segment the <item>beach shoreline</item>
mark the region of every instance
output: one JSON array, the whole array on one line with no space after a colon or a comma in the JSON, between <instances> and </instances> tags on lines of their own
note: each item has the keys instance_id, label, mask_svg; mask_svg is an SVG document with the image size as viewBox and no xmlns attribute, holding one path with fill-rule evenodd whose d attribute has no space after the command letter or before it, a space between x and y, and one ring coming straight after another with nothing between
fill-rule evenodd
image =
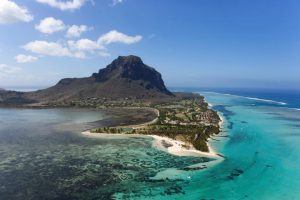
<instances>
[{"instance_id":1,"label":"beach shoreline","mask_svg":"<svg viewBox=\"0 0 300 200\"><path fill-rule=\"evenodd\" d=\"M172 139L167 137L155 135L148 135L148 136L153 138L154 140L152 144L153 147L158 149L169 153L170 154L177 156L190 156L201 157L218 158L220 157L212 148L208 142L209 152L205 152L195 149L193 146L181 141Z\"/></svg>"},{"instance_id":2,"label":"beach shoreline","mask_svg":"<svg viewBox=\"0 0 300 200\"><path fill-rule=\"evenodd\" d=\"M211 158L223 159L224 157L220 155L217 151L215 151L210 143L210 137L206 143L208 147L209 152L205 152L195 149L192 144L188 144L182 141L173 139L168 137L156 135L147 135L154 139L152 146L159 149L163 151L165 151L173 155L180 156L203 156ZM224 123L224 118L221 113L217 112L218 116L219 116L220 120L218 124L219 126L220 132L222 132ZM167 147L165 147L162 143L167 142L173 146ZM204 99L204 100L208 104L211 109L213 105L209 103Z\"/></svg>"},{"instance_id":3,"label":"beach shoreline","mask_svg":"<svg viewBox=\"0 0 300 200\"><path fill-rule=\"evenodd\" d=\"M205 152L195 149L192 144L188 144L185 142L178 140L173 139L165 136L153 135L131 134L124 134L120 133L116 134L104 133L93 133L89 130L87 130L82 132L83 135L90 137L98 138L100 137L102 138L108 136L128 136L128 137L132 136L149 137L153 138L153 140L152 147L153 147L166 152L173 155L178 156L191 156L202 157L216 158L218 159L223 157L217 152L216 152L210 144L209 141L206 142L209 150L208 152ZM157 112L158 116L154 119L152 121L141 124L134 125L130 126L135 129L140 128L147 125L152 124L156 122L159 116L159 112L157 109ZM224 121L223 117L218 113L220 120L219 124L220 130L221 131Z\"/></svg>"},{"instance_id":4,"label":"beach shoreline","mask_svg":"<svg viewBox=\"0 0 300 200\"><path fill-rule=\"evenodd\" d=\"M184 142L177 140L172 139L164 136L153 135L131 134L125 134L117 133L119 134L101 133L93 133L88 130L81 132L82 135L89 137L95 138L112 137L120 136L124 137L148 137L153 138L152 147L153 147L159 150L164 151L170 154L177 156L187 156L202 157L217 158L221 158L221 156L213 149L209 143L207 143L209 148L209 152L206 152L200 151L196 149L191 145L189 145Z\"/></svg>"},{"instance_id":5,"label":"beach shoreline","mask_svg":"<svg viewBox=\"0 0 300 200\"><path fill-rule=\"evenodd\" d=\"M149 137L153 138L153 140L152 147L176 156L186 156L205 157L214 158L216 159L223 158L219 153L214 150L210 143L210 137L206 143L208 148L208 152L206 152L195 149L193 145L189 143L167 137L166 136L156 135L151 134L151 135L136 134L116 133L112 134L108 133L93 133L89 130L87 130L82 132L83 135L90 137L99 138L99 137L116 136L126 136L130 137L132 136ZM133 129L137 129L142 128L148 125L156 123L160 115L160 113L158 109L154 109L155 113L156 111L157 116L156 118L150 121L145 123L126 126L117 126L118 128L121 127L130 127ZM220 119L219 123L218 123L220 131L221 133L224 122L224 119L222 115L218 112L217 113ZM205 101L205 98L204 101L208 104L211 109L212 105Z\"/></svg>"}]
</instances>

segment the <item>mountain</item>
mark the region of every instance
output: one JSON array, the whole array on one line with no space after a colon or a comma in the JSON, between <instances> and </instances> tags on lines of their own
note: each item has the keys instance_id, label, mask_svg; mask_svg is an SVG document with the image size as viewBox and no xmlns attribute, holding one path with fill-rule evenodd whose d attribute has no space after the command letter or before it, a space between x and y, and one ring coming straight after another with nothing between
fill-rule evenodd
<instances>
[{"instance_id":1,"label":"mountain","mask_svg":"<svg viewBox=\"0 0 300 200\"><path fill-rule=\"evenodd\" d=\"M16 100L21 99L27 102L43 103L65 101L70 101L88 98L99 98L120 99L124 98L139 99L148 99L169 98L174 96L166 87L160 73L153 68L148 66L137 56L129 55L131 56L120 56L116 59L104 69L100 69L98 73L93 73L90 77L80 78L66 78L59 81L56 85L49 88L32 92L21 93L15 92L8 95L8 92L0 92L0 102L4 103L12 99Z\"/></svg>"}]
</instances>

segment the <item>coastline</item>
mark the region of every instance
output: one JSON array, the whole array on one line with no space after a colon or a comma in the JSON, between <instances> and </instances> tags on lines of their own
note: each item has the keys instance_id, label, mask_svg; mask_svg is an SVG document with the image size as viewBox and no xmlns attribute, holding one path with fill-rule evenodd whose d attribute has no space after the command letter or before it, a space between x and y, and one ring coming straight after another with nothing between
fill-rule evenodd
<instances>
[{"instance_id":1,"label":"coastline","mask_svg":"<svg viewBox=\"0 0 300 200\"><path fill-rule=\"evenodd\" d=\"M165 136L155 135L132 134L118 133L113 134L107 133L93 133L89 130L87 130L82 132L82 134L88 137L95 137L93 138L105 137L125 136L129 137L134 136L145 137L149 137L153 138L152 147L176 156L186 156L205 157L219 159L223 159L223 156L214 150L210 143L210 137L206 143L208 148L208 152L206 152L195 149L193 145L189 143L174 139ZM154 108L155 113L156 112L157 116L156 118L148 122L140 124L129 125L131 128L136 129L142 128L148 125L156 123L160 115L160 111ZM218 122L220 132L223 130L224 119L221 113L217 112L220 119L219 124ZM213 105L209 103L204 99L204 101L208 104L208 108L211 109ZM127 126L116 126L119 127L129 127Z\"/></svg>"},{"instance_id":2,"label":"coastline","mask_svg":"<svg viewBox=\"0 0 300 200\"><path fill-rule=\"evenodd\" d=\"M117 133L119 134L101 133L93 133L88 130L87 130L80 133L83 135L89 137L95 138L112 137L120 136L131 137L149 137L153 138L153 140L152 147L153 147L159 150L164 151L170 154L177 156L188 156L201 157L218 158L222 158L211 146L208 142L209 152L206 152L200 151L196 149L191 145L189 145L184 142L177 140L172 139L167 137L155 135L151 135L131 134L125 134Z\"/></svg>"},{"instance_id":3,"label":"coastline","mask_svg":"<svg viewBox=\"0 0 300 200\"><path fill-rule=\"evenodd\" d=\"M217 159L224 158L217 153L210 144L207 140L207 145L209 150L208 152L204 152L196 149L191 145L179 140L175 140L165 136L153 135L131 134L124 134L120 133L116 134L104 133L93 133L89 130L87 130L80 133L83 135L89 137L97 138L101 138L109 136L109 137L122 136L130 137L134 136L145 137L149 137L153 138L153 140L152 147L156 148L160 150L176 156L187 156L204 157L215 158ZM147 123L139 124L130 126L133 128L140 128L146 125L154 123L157 121L158 117L153 120ZM223 117L218 113L218 114L220 118L219 127L220 125L220 132L223 125L224 121Z\"/></svg>"}]
</instances>

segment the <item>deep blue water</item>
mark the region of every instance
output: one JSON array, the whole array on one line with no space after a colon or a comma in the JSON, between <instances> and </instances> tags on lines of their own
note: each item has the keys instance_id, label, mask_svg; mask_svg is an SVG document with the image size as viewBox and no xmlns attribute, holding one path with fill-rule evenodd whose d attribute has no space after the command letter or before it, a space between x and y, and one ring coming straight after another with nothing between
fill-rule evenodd
<instances>
[{"instance_id":1,"label":"deep blue water","mask_svg":"<svg viewBox=\"0 0 300 200\"><path fill-rule=\"evenodd\" d=\"M262 99L269 100L286 103L286 104L282 105L280 104L277 106L282 106L292 108L300 108L300 89L298 90L282 89L254 89L256 88L251 89L247 88L248 89L234 88L170 88L174 91L181 91L200 92L198 91L207 92L215 92L225 94L237 95L245 97L257 98Z\"/></svg>"}]
</instances>

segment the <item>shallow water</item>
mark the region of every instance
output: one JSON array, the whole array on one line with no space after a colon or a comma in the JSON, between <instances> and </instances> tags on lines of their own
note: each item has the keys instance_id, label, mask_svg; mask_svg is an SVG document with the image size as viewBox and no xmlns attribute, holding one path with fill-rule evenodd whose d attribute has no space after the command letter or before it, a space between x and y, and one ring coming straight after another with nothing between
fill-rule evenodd
<instances>
[{"instance_id":1,"label":"shallow water","mask_svg":"<svg viewBox=\"0 0 300 200\"><path fill-rule=\"evenodd\" d=\"M122 193L122 199L131 196L137 197L161 193L182 193L181 185L186 183L183 179L179 181L169 180L162 181L150 179L162 170L174 167L179 169L192 164L208 161L207 159L188 157L175 157L151 147L153 140L149 137L134 137L116 136L104 138L90 138L80 135L81 131L89 127L85 122L105 119L109 117L99 111L62 109L32 110L28 109L0 109L0 195L0 199L111 199Z\"/></svg>"},{"instance_id":2,"label":"shallow water","mask_svg":"<svg viewBox=\"0 0 300 200\"><path fill-rule=\"evenodd\" d=\"M226 120L224 133L230 137L222 140L222 142L213 142L214 146L226 157L225 161L210 170L213 175L218 179L212 183L208 174L203 175L208 178L207 184L209 188L201 196L205 198L228 199L300 199L300 172L297 170L300 163L300 131L299 127L300 123L300 111L283 107L279 107L277 103L267 102L236 96L208 93L203 93L208 101L212 103L215 109L222 113Z\"/></svg>"},{"instance_id":3,"label":"shallow water","mask_svg":"<svg viewBox=\"0 0 300 200\"><path fill-rule=\"evenodd\" d=\"M195 164L208 165L210 160L206 158L184 157L173 156L159 150L152 148L152 139L147 137L138 137L118 136L103 138L88 138L80 135L80 131L90 127L87 122L109 118L106 114L99 111L60 109L36 110L0 109L0 199L284 199L300 199L300 174L299 170L300 158L300 111L280 106L273 102L268 102L235 96L212 93L201 93L225 119L224 130L219 136L214 137L211 141L212 146L226 158L222 161L204 170L188 171L185 167Z\"/></svg>"}]
</instances>

